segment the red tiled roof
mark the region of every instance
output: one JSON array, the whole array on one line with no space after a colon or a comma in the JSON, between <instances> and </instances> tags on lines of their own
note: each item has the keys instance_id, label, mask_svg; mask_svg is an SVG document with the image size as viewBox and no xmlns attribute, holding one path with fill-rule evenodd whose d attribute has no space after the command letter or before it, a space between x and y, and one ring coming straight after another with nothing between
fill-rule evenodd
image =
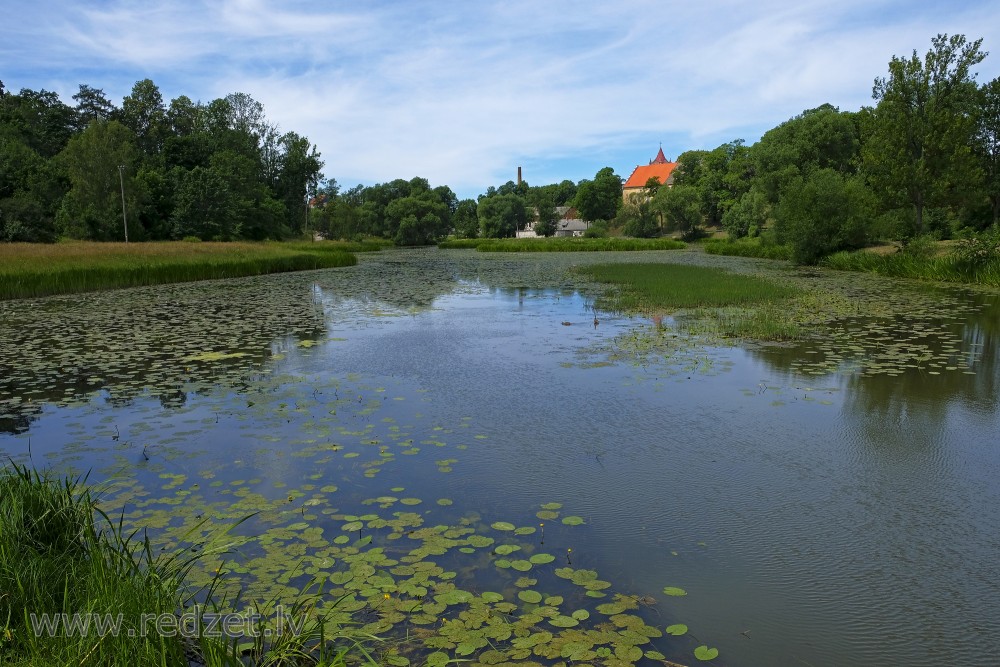
<instances>
[{"instance_id":1,"label":"red tiled roof","mask_svg":"<svg viewBox=\"0 0 1000 667\"><path fill-rule=\"evenodd\" d=\"M655 161L647 166L637 166L625 183L623 188L627 189L632 188L640 188L644 187L649 179L654 177L658 179L661 185L666 184L673 171L679 164L675 162L659 162ZM663 157L661 149L656 159L658 160Z\"/></svg>"},{"instance_id":2,"label":"red tiled roof","mask_svg":"<svg viewBox=\"0 0 1000 667\"><path fill-rule=\"evenodd\" d=\"M656 157L654 159L651 164L664 164L668 162L662 150L662 146L661 146Z\"/></svg>"}]
</instances>

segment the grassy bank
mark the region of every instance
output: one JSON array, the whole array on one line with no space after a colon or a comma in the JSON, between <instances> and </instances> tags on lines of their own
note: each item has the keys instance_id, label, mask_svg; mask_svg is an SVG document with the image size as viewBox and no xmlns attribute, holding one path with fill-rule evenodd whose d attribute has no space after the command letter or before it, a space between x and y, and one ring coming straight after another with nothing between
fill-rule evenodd
<instances>
[{"instance_id":1,"label":"grassy bank","mask_svg":"<svg viewBox=\"0 0 1000 667\"><path fill-rule=\"evenodd\" d=\"M438 247L442 249L475 249L481 244L488 242L491 239L449 239L438 243Z\"/></svg>"},{"instance_id":2,"label":"grassy bank","mask_svg":"<svg viewBox=\"0 0 1000 667\"><path fill-rule=\"evenodd\" d=\"M248 242L216 243L165 242L147 243L105 243L71 242L50 245L30 244L0 244L0 299L26 298L58 294L179 282L238 277L355 265L357 259L348 249L351 245L335 242L253 243Z\"/></svg>"},{"instance_id":3,"label":"grassy bank","mask_svg":"<svg viewBox=\"0 0 1000 667\"><path fill-rule=\"evenodd\" d=\"M785 245L767 244L760 243L759 239L743 239L734 241L723 239L712 239L704 241L704 249L707 254L749 257L780 260L791 260L791 248Z\"/></svg>"},{"instance_id":4,"label":"grassy bank","mask_svg":"<svg viewBox=\"0 0 1000 667\"><path fill-rule=\"evenodd\" d=\"M615 285L619 288L599 305L605 309L621 312L660 315L683 310L694 319L712 321L714 332L725 336L746 337L764 340L786 340L799 335L799 326L784 314L778 304L800 293L796 289L754 276L733 274L720 269L685 265L640 263L636 264L607 264L579 267L578 271L597 282Z\"/></svg>"},{"instance_id":5,"label":"grassy bank","mask_svg":"<svg viewBox=\"0 0 1000 667\"><path fill-rule=\"evenodd\" d=\"M474 248L481 252L557 252L671 250L684 248L687 244L671 239L604 238L560 237L548 238L504 239L462 239L439 243L439 247L447 249Z\"/></svg>"},{"instance_id":6,"label":"grassy bank","mask_svg":"<svg viewBox=\"0 0 1000 667\"><path fill-rule=\"evenodd\" d=\"M873 273L884 276L958 283L975 283L993 286L1000 286L1000 260L996 259L982 262L971 262L954 254L938 256L926 256L905 252L882 254L866 251L839 252L822 259L820 264L832 269Z\"/></svg>"},{"instance_id":7,"label":"grassy bank","mask_svg":"<svg viewBox=\"0 0 1000 667\"><path fill-rule=\"evenodd\" d=\"M210 637L191 631L196 607L191 606L197 593L203 607L221 613L234 611L212 602L212 591L191 591L186 581L195 562L220 555L228 545L203 545L173 554L154 553L148 543L123 535L120 526L97 509L93 495L79 480L58 479L13 465L0 471L0 647L0 664L27 667L58 665L147 665L188 667L192 663L212 666L299 665L341 665L350 651L366 656L357 642L339 636L303 595L285 610L302 630L296 637L284 632L279 639ZM188 626L179 626L181 610L191 618ZM251 628L244 626L240 631L252 636ZM78 623L72 632L65 623Z\"/></svg>"}]
</instances>

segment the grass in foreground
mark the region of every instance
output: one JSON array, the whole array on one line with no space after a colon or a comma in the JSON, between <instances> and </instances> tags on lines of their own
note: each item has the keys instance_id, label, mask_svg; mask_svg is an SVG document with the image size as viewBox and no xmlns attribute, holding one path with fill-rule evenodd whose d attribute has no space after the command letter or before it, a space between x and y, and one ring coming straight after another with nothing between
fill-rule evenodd
<instances>
[{"instance_id":1,"label":"grass in foreground","mask_svg":"<svg viewBox=\"0 0 1000 667\"><path fill-rule=\"evenodd\" d=\"M32 244L0 244L0 299L30 298L58 294L201 280L228 278L355 265L357 258L340 242L253 243L249 242L215 243L163 242L123 244L118 243L70 242L50 245Z\"/></svg>"},{"instance_id":2,"label":"grass in foreground","mask_svg":"<svg viewBox=\"0 0 1000 667\"><path fill-rule=\"evenodd\" d=\"M187 590L186 579L197 561L223 553L230 545L210 546L193 555L193 550L154 555L148 543L121 534L121 526L97 509L91 493L80 480L60 480L14 465L0 471L0 631L0 664L27 667L58 665L147 665L188 667L190 659L207 667L256 667L266 665L345 665L348 658L369 658L362 645L355 639L339 635L315 610L312 599L306 592L285 611L303 630L298 636L286 632L265 644L262 638L248 640L214 638L189 632L180 637L178 613L190 613L195 593L204 593L204 604L216 611L233 611L212 603L215 581L207 592ZM77 623L88 622L87 631L79 624L70 632L64 624L76 614ZM98 619L119 624L116 632L94 625ZM155 615L166 632L157 632L152 620L143 622L144 615Z\"/></svg>"},{"instance_id":3,"label":"grass in foreground","mask_svg":"<svg viewBox=\"0 0 1000 667\"><path fill-rule=\"evenodd\" d=\"M447 249L466 248L475 248L481 252L555 252L672 250L685 248L687 244L671 239L599 238L564 237L512 239L461 239L439 243L439 247Z\"/></svg>"},{"instance_id":4,"label":"grass in foreground","mask_svg":"<svg viewBox=\"0 0 1000 667\"><path fill-rule=\"evenodd\" d=\"M685 309L694 321L709 322L713 332L729 337L746 337L765 340L785 340L797 337L800 333L799 326L787 317L777 304L798 294L798 290L754 276L733 274L720 269L683 265L638 263L634 264L605 264L581 267L576 270L596 281L618 286L618 290L604 299L601 307L618 312L641 313L657 315Z\"/></svg>"}]
</instances>

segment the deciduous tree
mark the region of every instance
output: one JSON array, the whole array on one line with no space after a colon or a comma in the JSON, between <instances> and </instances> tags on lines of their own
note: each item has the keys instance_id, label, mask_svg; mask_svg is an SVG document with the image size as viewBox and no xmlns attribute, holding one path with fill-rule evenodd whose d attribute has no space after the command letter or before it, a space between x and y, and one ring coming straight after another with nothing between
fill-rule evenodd
<instances>
[{"instance_id":1,"label":"deciduous tree","mask_svg":"<svg viewBox=\"0 0 1000 667\"><path fill-rule=\"evenodd\" d=\"M515 194L505 194L482 198L478 205L478 215L480 223L481 237L488 238L500 238L513 237L517 229L523 228L527 221L527 213L523 200Z\"/></svg>"},{"instance_id":2,"label":"deciduous tree","mask_svg":"<svg viewBox=\"0 0 1000 667\"><path fill-rule=\"evenodd\" d=\"M909 58L893 57L889 64L889 76L874 80L873 96L879 103L866 115L867 135L863 147L864 167L877 193L888 208L909 204L914 210L916 233L924 232L925 208L957 204L968 194L969 186L977 181L977 165L970 148L975 131L977 91L973 69L986 55L981 49L981 39L969 43L963 35L946 36L942 34L932 39L932 47L922 59L914 51Z\"/></svg>"},{"instance_id":3,"label":"deciduous tree","mask_svg":"<svg viewBox=\"0 0 1000 667\"><path fill-rule=\"evenodd\" d=\"M622 202L622 179L609 167L605 167L597 172L594 179L590 181L582 181L577 190L575 205L582 218L587 221L604 220L608 221L614 219L618 209Z\"/></svg>"}]
</instances>

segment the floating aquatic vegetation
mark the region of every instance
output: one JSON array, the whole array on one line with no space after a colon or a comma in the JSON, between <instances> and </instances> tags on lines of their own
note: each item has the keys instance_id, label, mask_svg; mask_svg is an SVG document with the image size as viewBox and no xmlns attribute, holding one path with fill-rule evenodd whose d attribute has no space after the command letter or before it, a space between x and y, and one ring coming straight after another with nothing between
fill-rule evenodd
<instances>
[{"instance_id":1,"label":"floating aquatic vegetation","mask_svg":"<svg viewBox=\"0 0 1000 667\"><path fill-rule=\"evenodd\" d=\"M696 648L694 652L695 657L699 660L708 661L715 659L720 654L717 648L710 648L705 645L701 645Z\"/></svg>"},{"instance_id":2,"label":"floating aquatic vegetation","mask_svg":"<svg viewBox=\"0 0 1000 667\"><path fill-rule=\"evenodd\" d=\"M562 279L569 262L497 258L482 263L464 283L435 271L428 289L407 284L398 300L376 281L380 271L412 278L411 269L378 261L367 274L359 265L361 287L299 276L225 284L233 303L219 299L218 288L170 288L117 295L123 305L102 295L37 303L49 316L0 308L0 331L19 354L0 349L0 397L1 419L27 415L14 430L25 430L43 406L65 409L68 443L58 460L79 466L98 460L99 471L121 483L104 502L109 511L127 507L123 520L132 528L149 528L156 547L177 545L203 515L220 522L255 514L245 528L248 539L226 564L246 599L270 599L295 592L314 577L345 602L336 621L360 620L359 631L418 638L414 645L386 649L387 664L471 658L479 662L658 660L690 656L695 641L672 624L664 634L649 624L656 618L608 571L563 565L568 533L582 540L597 517L571 502L538 504L553 492L519 506L517 496L503 498L505 511L465 507L461 475L437 476L462 467L478 448L498 448L503 436L468 417L452 422L437 412L425 389L402 378L347 373L329 361L331 332L343 333L337 352L356 344L360 326L388 328L396 324L374 315L391 312L405 316L414 299L429 309L440 294L484 291L484 285L545 286ZM838 294L797 302L804 326L828 327L823 335L791 346L762 347L752 352L777 368L803 376L849 373L860 376L920 373L933 377L974 373L982 354L958 322L934 314L942 295L897 294L830 284L821 276L793 277ZM725 356L703 346L711 335L692 336L668 323L637 334L631 354L619 335L616 361L654 358L668 348L676 373L725 371ZM835 383L792 379L785 388L763 390L767 400L825 400ZM974 312L974 301L945 295L943 301L959 315ZM577 369L593 360L594 348L582 353ZM531 604L518 594L529 590L542 596ZM123 330L136 332L125 346L119 339Z\"/></svg>"}]
</instances>

